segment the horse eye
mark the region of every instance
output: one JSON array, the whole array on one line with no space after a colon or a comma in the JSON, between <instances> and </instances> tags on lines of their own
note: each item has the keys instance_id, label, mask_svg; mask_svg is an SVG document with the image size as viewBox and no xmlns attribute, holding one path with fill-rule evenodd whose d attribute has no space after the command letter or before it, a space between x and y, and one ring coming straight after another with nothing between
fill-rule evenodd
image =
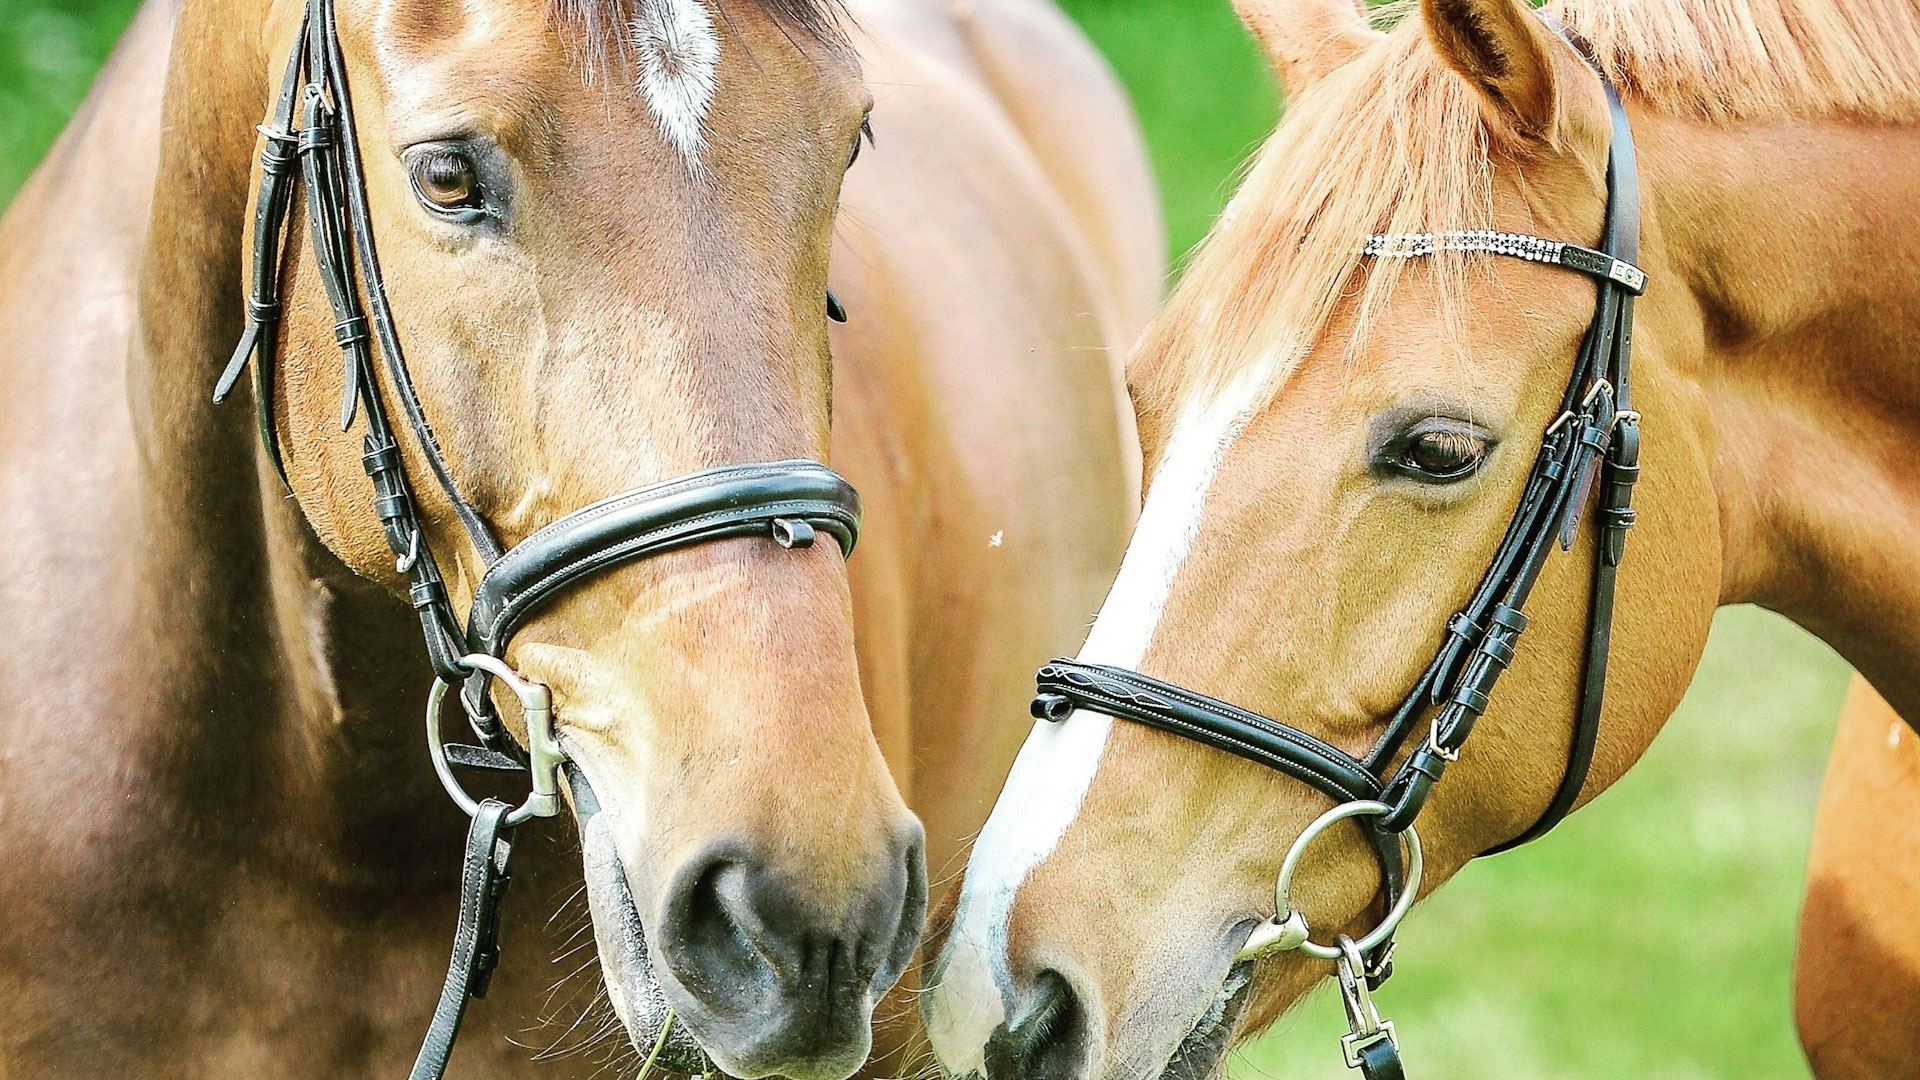
<instances>
[{"instance_id":1,"label":"horse eye","mask_svg":"<svg viewBox=\"0 0 1920 1080\"><path fill-rule=\"evenodd\" d=\"M856 163L860 155L863 143L871 143L873 139L873 133L870 115L863 118L855 137L850 153L847 165L849 169Z\"/></svg>"},{"instance_id":2,"label":"horse eye","mask_svg":"<svg viewBox=\"0 0 1920 1080\"><path fill-rule=\"evenodd\" d=\"M1489 439L1473 429L1452 424L1427 424L1408 432L1392 462L1395 471L1414 479L1430 482L1450 483L1471 476L1482 464L1490 447Z\"/></svg>"},{"instance_id":3,"label":"horse eye","mask_svg":"<svg viewBox=\"0 0 1920 1080\"><path fill-rule=\"evenodd\" d=\"M483 193L473 161L464 154L448 148L434 148L414 156L409 165L410 175L418 197L429 209L442 214L465 218L483 209Z\"/></svg>"}]
</instances>

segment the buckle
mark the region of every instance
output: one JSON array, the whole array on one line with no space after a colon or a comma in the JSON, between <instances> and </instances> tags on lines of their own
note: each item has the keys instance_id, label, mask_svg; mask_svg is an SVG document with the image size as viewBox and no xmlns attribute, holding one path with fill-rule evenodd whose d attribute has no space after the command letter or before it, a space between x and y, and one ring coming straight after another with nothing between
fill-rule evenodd
<instances>
[{"instance_id":1,"label":"buckle","mask_svg":"<svg viewBox=\"0 0 1920 1080\"><path fill-rule=\"evenodd\" d=\"M1440 727L1441 714L1436 714L1430 724L1429 734L1427 740L1427 748L1430 753L1449 763L1453 763L1459 761L1460 747L1450 748L1444 745L1441 738Z\"/></svg>"}]
</instances>

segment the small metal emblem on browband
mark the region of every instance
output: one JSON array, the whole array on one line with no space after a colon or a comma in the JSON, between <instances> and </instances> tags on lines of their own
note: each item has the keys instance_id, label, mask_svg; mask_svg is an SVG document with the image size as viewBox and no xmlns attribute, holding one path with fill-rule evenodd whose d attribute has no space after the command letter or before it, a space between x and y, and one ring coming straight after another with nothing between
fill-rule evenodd
<instances>
[{"instance_id":1,"label":"small metal emblem on browband","mask_svg":"<svg viewBox=\"0 0 1920 1080\"><path fill-rule=\"evenodd\" d=\"M1489 230L1461 230L1446 232L1373 234L1366 241L1362 254L1369 257L1406 259L1431 256L1442 252L1485 253L1559 265L1612 281L1637 295L1644 291L1647 279L1644 271L1635 265L1590 248L1533 235Z\"/></svg>"}]
</instances>

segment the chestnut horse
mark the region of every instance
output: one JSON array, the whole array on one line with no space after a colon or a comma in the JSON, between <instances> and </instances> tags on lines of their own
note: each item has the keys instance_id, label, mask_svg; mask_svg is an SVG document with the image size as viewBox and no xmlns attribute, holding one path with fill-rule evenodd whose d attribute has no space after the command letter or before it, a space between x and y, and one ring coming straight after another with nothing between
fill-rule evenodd
<instances>
[{"instance_id":1,"label":"chestnut horse","mask_svg":"<svg viewBox=\"0 0 1920 1080\"><path fill-rule=\"evenodd\" d=\"M1621 567L1605 708L1584 799L1619 779L1653 739L1689 683L1717 605L1752 601L1793 617L1851 660L1889 705L1859 704L1842 730L1816 847L1798 991L1803 1038L1822 1077L1917 1075L1920 959L1913 946L1920 782L1912 724L1920 712L1920 370L1911 347L1920 326L1920 10L1904 0L1561 0L1565 39L1520 0L1431 0L1380 31L1348 0L1242 0L1242 14L1273 59L1292 105L1131 362L1129 377L1151 475L1139 525L1081 659L1135 670L1291 724L1350 754L1365 753L1430 660L1502 538L1595 308L1593 280L1557 266L1455 251L1424 259L1368 259L1369 235L1488 228L1596 245L1601 235L1612 133L1599 68L1624 96L1640 161L1646 291L1637 308L1633 386L1642 421L1640 516ZM976 846L926 1007L933 1047L948 1070L1006 1080L1206 1075L1234 1040L1261 1029L1331 969L1294 951L1240 962L1251 928L1274 916L1281 858L1329 804L1310 786L1197 742L1084 710L1032 733ZM1420 816L1428 890L1540 819L1568 765L1589 609L1593 540L1588 528L1570 553L1551 556L1528 605L1533 623L1476 734ZM1319 942L1379 921L1377 861L1358 829L1344 825L1305 856L1293 892Z\"/></svg>"},{"instance_id":2,"label":"chestnut horse","mask_svg":"<svg viewBox=\"0 0 1920 1080\"><path fill-rule=\"evenodd\" d=\"M926 865L944 874L984 815L1021 735L1002 721L1024 699L1031 657L1075 640L1122 548L1138 490L1130 415L1114 358L1149 315L1160 285L1162 236L1139 137L1114 78L1046 0L938 3L782 0L337 0L378 255L424 410L460 486L504 543L610 493L718 464L827 456L863 491L867 521L857 555L736 537L630 564L575 587L523 627L506 660L553 690L559 733L593 783L611 851L587 861L594 929L618 1017L601 1004L584 914L581 857L568 830L525 826L491 999L471 1012L457 1075L585 1075L679 1030L731 1075L838 1080L868 1061L876 999L897 980L919 934ZM393 1076L411 1060L447 966L465 824L430 772L419 726L431 673L359 460L361 432L339 429L340 359L300 210L286 245L287 302L270 413L289 471L285 488L258 444L248 403L211 404L213 382L239 334L258 137L304 10L297 0L148 0L72 124L0 225L0 607L9 612L0 829L0 1073L8 1077ZM427 534L463 609L483 565L444 496L419 484ZM401 432L406 471L426 477L420 445ZM827 326L829 282L852 318Z\"/></svg>"}]
</instances>

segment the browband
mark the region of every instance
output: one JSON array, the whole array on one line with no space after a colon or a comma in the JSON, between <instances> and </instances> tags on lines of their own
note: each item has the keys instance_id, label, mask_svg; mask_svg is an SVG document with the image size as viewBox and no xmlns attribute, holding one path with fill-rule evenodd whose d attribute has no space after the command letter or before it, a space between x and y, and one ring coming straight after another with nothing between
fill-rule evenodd
<instances>
[{"instance_id":1,"label":"browband","mask_svg":"<svg viewBox=\"0 0 1920 1080\"><path fill-rule=\"evenodd\" d=\"M1433 256L1443 252L1492 254L1557 265L1611 281L1637 295L1643 293L1647 279L1645 272L1631 262L1592 248L1530 234L1485 230L1464 230L1436 233L1387 233L1370 235L1362 250L1366 257L1407 259Z\"/></svg>"}]
</instances>

